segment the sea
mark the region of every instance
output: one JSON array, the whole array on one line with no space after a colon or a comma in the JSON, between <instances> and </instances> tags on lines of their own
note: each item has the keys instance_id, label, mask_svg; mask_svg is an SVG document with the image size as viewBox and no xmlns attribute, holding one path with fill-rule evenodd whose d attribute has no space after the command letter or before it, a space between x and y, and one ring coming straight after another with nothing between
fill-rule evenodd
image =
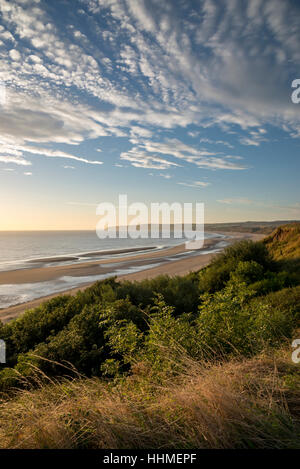
<instances>
[{"instance_id":1,"label":"sea","mask_svg":"<svg viewBox=\"0 0 300 469\"><path fill-rule=\"evenodd\" d=\"M8 232L0 232L0 272L5 272L15 270L74 264L95 260L120 258L120 262L113 264L113 270L108 274L84 277L66 276L54 280L34 283L14 284L0 284L0 309L29 301L73 288L114 275L121 275L136 272L160 265L161 261L150 265L140 265L122 268L122 264L128 255L143 253L148 249L152 251L160 250L186 242L185 237L179 238L157 238L135 239L129 238L99 239L95 231L42 231ZM220 250L226 244L222 240L223 234L205 233L205 238L221 238L213 251ZM194 251L185 251L181 256L195 255ZM165 259L169 261L174 259Z\"/></svg>"}]
</instances>

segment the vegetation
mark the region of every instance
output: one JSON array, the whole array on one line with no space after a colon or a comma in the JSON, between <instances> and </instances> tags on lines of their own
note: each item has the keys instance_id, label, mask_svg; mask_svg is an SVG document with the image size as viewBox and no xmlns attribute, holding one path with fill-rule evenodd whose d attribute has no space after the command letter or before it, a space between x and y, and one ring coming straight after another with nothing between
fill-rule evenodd
<instances>
[{"instance_id":1,"label":"vegetation","mask_svg":"<svg viewBox=\"0 0 300 469\"><path fill-rule=\"evenodd\" d=\"M89 448L106 448L110 449L141 448L295 448L299 447L299 426L296 422L297 411L299 415L299 368L291 363L290 357L284 350L280 350L276 359L272 356L264 355L242 361L235 360L212 366L187 359L182 372L172 379L167 379L163 374L159 375L162 385L158 381L158 375L142 364L136 364L130 376L125 379L108 382L94 378L64 379L46 385L40 377L40 384L34 391L24 390L0 406L0 439L2 448Z\"/></svg>"},{"instance_id":2,"label":"vegetation","mask_svg":"<svg viewBox=\"0 0 300 469\"><path fill-rule=\"evenodd\" d=\"M270 236L266 238L264 242L270 251L273 257L278 260L281 259L300 259L300 223L295 223L282 226L273 232Z\"/></svg>"},{"instance_id":3,"label":"vegetation","mask_svg":"<svg viewBox=\"0 0 300 469\"><path fill-rule=\"evenodd\" d=\"M98 282L75 297L59 296L6 325L0 324L0 338L6 340L8 363L0 372L0 387L3 395L0 410L0 447L83 448L136 448L140 447L221 448L280 448L299 447L300 427L299 403L300 399L299 365L292 363L290 345L300 326L300 270L291 252L298 249L293 234L299 227L292 225L287 244L293 243L293 248L285 246L290 256L278 261L277 244L280 235L275 233L263 243L244 241L228 247L204 270L181 277L163 276L140 282L117 282L115 278Z\"/></svg>"},{"instance_id":4,"label":"vegetation","mask_svg":"<svg viewBox=\"0 0 300 469\"><path fill-rule=\"evenodd\" d=\"M225 223L205 224L206 230L214 232L222 231L250 233L260 233L265 235L270 234L277 228L282 225L293 223L290 221L285 221L257 222L250 221L248 222L241 222L235 223L233 222L229 223Z\"/></svg>"}]
</instances>

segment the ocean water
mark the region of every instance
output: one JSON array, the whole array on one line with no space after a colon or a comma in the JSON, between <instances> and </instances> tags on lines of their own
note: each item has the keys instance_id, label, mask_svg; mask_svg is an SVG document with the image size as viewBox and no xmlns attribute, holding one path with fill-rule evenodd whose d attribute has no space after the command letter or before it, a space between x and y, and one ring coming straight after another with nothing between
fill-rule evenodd
<instances>
[{"instance_id":1,"label":"ocean water","mask_svg":"<svg viewBox=\"0 0 300 469\"><path fill-rule=\"evenodd\" d=\"M52 281L20 284L0 284L0 308L4 308L55 293L59 293L72 288L114 275L120 275L143 270L177 259L183 256L195 255L195 251L186 251L171 258L157 259L148 265L125 266L126 256L131 255L130 250L135 249L135 254L142 253L145 248L153 250L162 249L185 242L185 238L177 239L172 238L144 239L118 239L99 239L94 231L52 231L48 232L0 232L0 272L7 271L78 263L96 259L120 258L120 261L111 265L111 273L85 277L62 277ZM221 238L214 250L222 249L224 243L222 235L209 233L205 233L205 238ZM203 251L204 255L209 251Z\"/></svg>"},{"instance_id":2,"label":"ocean water","mask_svg":"<svg viewBox=\"0 0 300 469\"><path fill-rule=\"evenodd\" d=\"M44 265L67 264L81 262L101 258L105 255L105 251L122 250L137 248L153 247L158 249L183 243L186 239L166 239L161 237L157 239L153 239L149 238L145 239L133 239L129 238L125 239L99 239L94 231L42 231L40 232L0 232L0 271L4 271L28 268L39 267ZM220 236L209 233L205 233L205 238ZM111 256L122 255L110 253Z\"/></svg>"}]
</instances>

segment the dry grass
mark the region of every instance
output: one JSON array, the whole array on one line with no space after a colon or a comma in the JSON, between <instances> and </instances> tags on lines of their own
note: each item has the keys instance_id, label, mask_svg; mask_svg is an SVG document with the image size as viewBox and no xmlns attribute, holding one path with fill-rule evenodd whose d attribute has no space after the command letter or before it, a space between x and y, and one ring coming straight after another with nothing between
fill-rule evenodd
<instances>
[{"instance_id":1,"label":"dry grass","mask_svg":"<svg viewBox=\"0 0 300 469\"><path fill-rule=\"evenodd\" d=\"M281 353L280 357L263 357L211 366L205 366L187 360L185 372L178 377L164 381L164 386L157 384L159 380L153 378L143 364L137 365L132 376L121 381L111 384L95 379L77 379L44 385L33 391L19 391L15 397L2 401L0 409L0 447L5 448L108 448L112 449L141 448L279 448L300 447L299 418L300 387L299 382L299 366L291 363L290 354L286 357Z\"/></svg>"},{"instance_id":2,"label":"dry grass","mask_svg":"<svg viewBox=\"0 0 300 469\"><path fill-rule=\"evenodd\" d=\"M299 259L300 257L300 223L290 223L292 224L283 225L277 228L271 235L264 239L264 242L270 252L276 260Z\"/></svg>"}]
</instances>

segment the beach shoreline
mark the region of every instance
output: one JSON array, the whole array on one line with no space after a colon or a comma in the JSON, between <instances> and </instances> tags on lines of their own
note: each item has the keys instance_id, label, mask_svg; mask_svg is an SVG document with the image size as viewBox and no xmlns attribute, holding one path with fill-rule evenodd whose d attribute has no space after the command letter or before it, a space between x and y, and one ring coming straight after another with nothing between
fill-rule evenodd
<instances>
[{"instance_id":1,"label":"beach shoreline","mask_svg":"<svg viewBox=\"0 0 300 469\"><path fill-rule=\"evenodd\" d=\"M14 285L39 282L45 282L57 279L64 276L81 277L86 277L98 275L107 275L107 277L111 277L115 276L113 272L115 268L121 264L124 269L134 266L138 266L143 270L116 276L119 281L129 280L134 281L139 281L156 277L156 276L166 274L171 276L184 275L190 272L200 270L208 265L216 254L214 250L221 239L220 237L206 239L203 248L196 252L190 256L176 259L176 256L181 256L186 252L184 244L158 250L152 250L143 253L135 254L120 258L120 257L85 262L76 264L44 267L3 272L0 272L0 285L10 284ZM37 307L46 301L60 295L76 295L78 291L84 290L93 284L96 280L84 282L79 286L51 294L42 296L32 300L7 307L0 310L0 320L5 323L16 318L29 309ZM219 232L214 234L224 236L222 240L229 244L244 239L258 240L262 239L265 235L249 233L227 232ZM175 256L175 259L169 260L167 259Z\"/></svg>"}]
</instances>

